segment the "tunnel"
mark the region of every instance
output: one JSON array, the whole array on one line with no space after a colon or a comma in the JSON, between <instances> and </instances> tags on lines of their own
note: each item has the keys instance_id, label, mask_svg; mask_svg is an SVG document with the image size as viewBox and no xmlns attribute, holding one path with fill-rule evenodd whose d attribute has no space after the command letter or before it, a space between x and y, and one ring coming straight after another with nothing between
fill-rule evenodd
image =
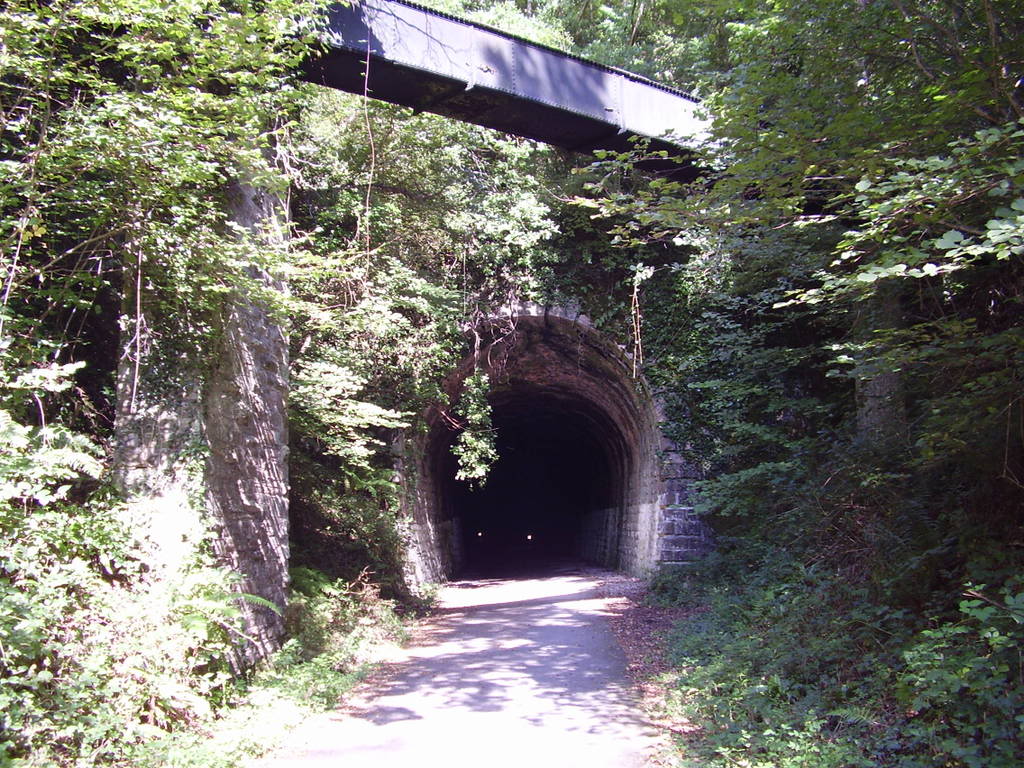
<instances>
[{"instance_id":1,"label":"tunnel","mask_svg":"<svg viewBox=\"0 0 1024 768\"><path fill-rule=\"evenodd\" d=\"M545 308L529 307L501 320L507 332L490 334L497 340L481 347L453 373L448 386L456 399L462 382L474 370L485 369L491 381L489 400L499 457L483 485L475 485L456 479L457 461L450 449L460 430L450 417L440 411L427 415L428 430L409 439L402 471L407 517L411 522L408 571L413 582L440 582L459 577L530 576L569 564L589 564L640 574L652 569L660 553L659 527L666 488L659 461L666 444L660 434L657 408L641 380L634 378L630 359L617 345L608 342L580 316Z\"/></svg>"},{"instance_id":2,"label":"tunnel","mask_svg":"<svg viewBox=\"0 0 1024 768\"><path fill-rule=\"evenodd\" d=\"M484 576L538 572L572 562L599 562L613 567L619 564L608 536L616 534L616 527L607 523L618 515L623 497L628 451L618 427L586 400L563 390L522 385L498 391L491 399L492 417L499 457L482 487L455 479L455 461L450 451L442 455L447 463L440 476L454 521L461 534L461 575Z\"/></svg>"}]
</instances>

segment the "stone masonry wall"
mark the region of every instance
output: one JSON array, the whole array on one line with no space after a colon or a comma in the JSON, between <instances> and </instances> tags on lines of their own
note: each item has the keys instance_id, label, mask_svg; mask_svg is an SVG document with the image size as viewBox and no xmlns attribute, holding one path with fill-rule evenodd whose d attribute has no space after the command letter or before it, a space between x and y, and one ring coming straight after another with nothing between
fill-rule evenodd
<instances>
[{"instance_id":1,"label":"stone masonry wall","mask_svg":"<svg viewBox=\"0 0 1024 768\"><path fill-rule=\"evenodd\" d=\"M259 597L276 606L278 611L244 598L238 601L250 641L240 648L238 661L245 665L267 655L278 646L284 630L283 616L288 582L288 433L287 428L288 342L278 322L254 298L237 294L228 299L217 362L210 377L205 399L204 420L209 452L206 467L206 502L218 528L214 546L220 561L239 576L238 592ZM284 238L281 200L240 183L232 186L228 200L233 219L258 239ZM269 290L283 291L283 285L266 273L254 269L249 276Z\"/></svg>"},{"instance_id":2,"label":"stone masonry wall","mask_svg":"<svg viewBox=\"0 0 1024 768\"><path fill-rule=\"evenodd\" d=\"M288 484L286 403L288 374L287 345L282 331L260 307L237 300L232 303L225 325L220 361L212 376L206 399L205 425L209 449L206 472L206 499L217 529L214 548L221 562L239 576L238 591L263 598L276 606L281 613L245 598L238 601L251 642L240 649L241 662L248 664L274 651L284 630L283 617L288 579Z\"/></svg>"},{"instance_id":3,"label":"stone masonry wall","mask_svg":"<svg viewBox=\"0 0 1024 768\"><path fill-rule=\"evenodd\" d=\"M165 317L157 295L128 264L121 355L117 376L114 475L128 502L131 523L141 543L149 549L154 579L171 587L184 568L194 561L212 526L215 534L214 550L220 564L237 574L236 590L263 598L284 611L288 578L287 342L280 326L254 298L237 294L226 299L217 349L203 349L179 330L189 324L183 318ZM245 666L275 649L284 629L281 614L242 596L237 601L250 642L238 648L235 664ZM280 202L239 183L232 188L231 211L235 222L261 237L279 221ZM254 271L249 276L268 290L283 290L271 276ZM135 296L135 285L144 286L141 296Z\"/></svg>"},{"instance_id":4,"label":"stone masonry wall","mask_svg":"<svg viewBox=\"0 0 1024 768\"><path fill-rule=\"evenodd\" d=\"M713 545L710 529L704 521L693 512L693 483L699 476L699 472L674 453L667 453L662 465L663 490L660 505L661 511L659 528L660 548L658 560L664 564L681 564L690 562L709 551Z\"/></svg>"},{"instance_id":5,"label":"stone masonry wall","mask_svg":"<svg viewBox=\"0 0 1024 768\"><path fill-rule=\"evenodd\" d=\"M615 508L589 510L586 514L580 532L580 538L577 545L579 556L588 562L600 564L612 568L618 566L619 510Z\"/></svg>"},{"instance_id":6,"label":"stone masonry wall","mask_svg":"<svg viewBox=\"0 0 1024 768\"><path fill-rule=\"evenodd\" d=\"M437 480L431 468L433 459L427 447L429 443L425 434L407 434L399 438L394 447L396 457L396 474L401 485L406 511L404 521L404 574L407 584L415 590L430 584L442 583L455 570L450 555L450 546L444 516L437 513L438 499Z\"/></svg>"}]
</instances>

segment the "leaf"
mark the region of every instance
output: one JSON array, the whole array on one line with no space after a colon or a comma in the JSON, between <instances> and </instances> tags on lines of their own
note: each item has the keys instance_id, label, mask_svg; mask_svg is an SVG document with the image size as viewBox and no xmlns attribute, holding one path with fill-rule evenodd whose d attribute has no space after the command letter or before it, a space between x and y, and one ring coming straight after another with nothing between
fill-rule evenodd
<instances>
[{"instance_id":1,"label":"leaf","mask_svg":"<svg viewBox=\"0 0 1024 768\"><path fill-rule=\"evenodd\" d=\"M950 230L934 241L935 247L945 251L956 247L964 240L964 236L959 230Z\"/></svg>"}]
</instances>

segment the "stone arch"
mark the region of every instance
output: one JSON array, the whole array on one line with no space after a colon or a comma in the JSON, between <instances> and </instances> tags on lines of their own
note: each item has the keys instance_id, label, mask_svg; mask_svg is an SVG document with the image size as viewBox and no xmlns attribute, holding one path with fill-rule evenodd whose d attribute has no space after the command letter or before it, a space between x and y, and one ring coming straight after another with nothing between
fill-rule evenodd
<instances>
[{"instance_id":1,"label":"stone arch","mask_svg":"<svg viewBox=\"0 0 1024 768\"><path fill-rule=\"evenodd\" d=\"M646 573L659 562L687 560L706 546L705 532L688 505L688 489L693 477L660 432L660 410L643 381L634 378L630 357L606 339L579 312L523 304L470 330L478 338L490 338L455 369L448 381L448 392L457 393L476 366L491 376L490 402L501 456L484 488L473 490L455 478L456 463L450 449L458 430L439 408L427 413L427 430L404 440L402 476L406 489L406 518L409 522L409 579L415 583L442 581L485 563L520 561L527 564L555 557L570 557L636 574Z\"/></svg>"}]
</instances>

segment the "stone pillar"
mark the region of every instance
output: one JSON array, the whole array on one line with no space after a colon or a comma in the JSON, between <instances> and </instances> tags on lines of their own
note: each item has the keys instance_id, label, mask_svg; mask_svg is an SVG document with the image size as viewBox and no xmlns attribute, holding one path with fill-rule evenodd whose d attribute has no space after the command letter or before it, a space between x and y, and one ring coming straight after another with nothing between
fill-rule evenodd
<instances>
[{"instance_id":1,"label":"stone pillar","mask_svg":"<svg viewBox=\"0 0 1024 768\"><path fill-rule=\"evenodd\" d=\"M128 523L148 553L155 580L167 582L188 562L207 533L203 510L203 458L206 450L203 436L200 362L185 340L173 338L165 329L158 302L159 294L143 280L141 258L125 264L120 354L116 377L116 406L112 466L114 479L127 500Z\"/></svg>"},{"instance_id":2,"label":"stone pillar","mask_svg":"<svg viewBox=\"0 0 1024 768\"><path fill-rule=\"evenodd\" d=\"M249 641L239 648L238 663L245 666L277 648L284 629L283 615L288 581L288 436L287 431L288 345L283 329L258 299L236 292L227 300L216 361L209 378L204 405L204 423L209 452L206 464L206 504L217 526L214 549L222 563L239 575L238 591L259 599L243 598L239 601ZM248 230L253 238L266 242L286 237L281 199L238 182L229 191L229 210L234 222ZM249 275L265 289L283 291L283 285L273 276L254 268Z\"/></svg>"},{"instance_id":3,"label":"stone pillar","mask_svg":"<svg viewBox=\"0 0 1024 768\"><path fill-rule=\"evenodd\" d=\"M217 562L237 574L238 604L249 640L240 646L234 662L241 668L275 650L281 638L288 580L288 485L286 400L288 384L288 349L284 332L257 294L239 289L224 300L216 345L206 350L187 330L194 325L181 316L170 316L159 285L145 280L143 258L128 258L125 265L121 355L117 375L117 402L113 464L115 477L127 500L131 526L149 552L154 582L171 586L184 566L194 564L212 526L215 533L213 547ZM234 223L248 231L258 247L282 245L285 232L282 202L278 198L238 182L228 192L229 213ZM267 273L251 267L248 277L259 292L284 291L283 284Z\"/></svg>"}]
</instances>

